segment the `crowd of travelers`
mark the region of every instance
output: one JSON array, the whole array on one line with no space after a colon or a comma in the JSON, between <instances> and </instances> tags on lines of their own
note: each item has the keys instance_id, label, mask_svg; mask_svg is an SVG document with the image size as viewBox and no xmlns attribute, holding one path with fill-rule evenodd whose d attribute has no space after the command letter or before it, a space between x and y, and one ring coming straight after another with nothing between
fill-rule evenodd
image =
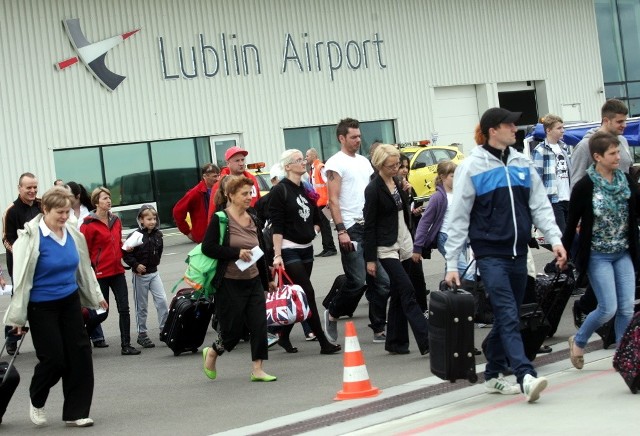
<instances>
[{"instance_id":1,"label":"crowd of travelers","mask_svg":"<svg viewBox=\"0 0 640 436\"><path fill-rule=\"evenodd\" d=\"M282 270L305 291L313 315L305 327L305 337L318 342L321 355L340 354L338 319L351 314L363 295L367 298L372 339L392 355L410 353L409 326L421 355L430 353L426 287L422 262L436 248L447 261L443 277L450 286L459 285L466 271L468 280L480 276L493 308L494 321L483 348L486 357L485 386L487 393L524 394L529 402L536 402L547 385L525 354L519 330L519 311L525 294L530 236L534 226L543 232L554 256L544 270L565 270L568 258L591 285L573 310L583 314L577 334L568 338L572 366L582 370L586 343L598 328L615 316L615 337L619 341L632 316L638 255L637 185L629 174L633 159L623 134L628 110L620 100L608 100L602 107L602 126L589 132L572 151L563 141L564 121L552 113L543 118L546 137L528 157L513 148L520 113L492 107L482 115L475 136L478 145L458 166L449 160L437 163L437 191L425 205L417 201L408 177L410 159L395 146L374 141L368 159L361 154L362 137L358 120L343 118L335 130L340 149L323 164L317 151L286 150L270 175L274 187L263 199L255 176L246 169L247 150L234 146L225 151L226 168L207 163L202 169L202 180L174 205L173 218L179 230L195 243L202 243L202 254L219 260L214 283L218 335L210 347L202 349L202 369L208 380L218 378L218 358L245 339L251 343L251 381L272 382L278 379L263 370L270 344L277 343L289 354L299 351L290 340L292 325L268 331L265 315L265 293L275 290L274 271ZM48 423L44 408L50 389L62 378L64 387L63 420L70 426L86 427L94 424L89 415L93 393L92 347L107 347L100 324L109 316L109 289L114 294L119 321L121 355L130 356L142 353L131 344L129 296L124 264L132 270L137 340L142 349L155 346L146 324L149 292L154 300L160 330L167 320L168 304L158 269L164 247L158 211L146 204L138 211L137 243L123 248L121 220L111 210L111 192L100 186L89 195L80 183L59 181L39 199L36 175L26 172L18 179L18 197L3 214L3 241L7 254L7 271L15 288L4 319L8 353L16 353L16 345L28 322L38 360L30 386L30 419L38 426ZM312 278L314 258L339 255L346 278L322 315L318 308ZM256 245L267 254L245 270L237 267L236 260L251 261ZM225 233L221 234L218 210L229 218ZM323 251L314 255L313 240L321 234ZM272 229L265 244L265 220ZM0 269L0 287L7 285ZM514 373L515 385L504 377ZM476 268L467 268L473 256Z\"/></svg>"}]
</instances>

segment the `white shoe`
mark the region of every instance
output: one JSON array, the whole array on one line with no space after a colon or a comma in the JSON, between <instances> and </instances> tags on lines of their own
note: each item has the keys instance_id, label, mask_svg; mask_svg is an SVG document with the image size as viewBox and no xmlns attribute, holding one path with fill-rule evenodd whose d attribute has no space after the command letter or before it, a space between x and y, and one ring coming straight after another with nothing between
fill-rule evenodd
<instances>
[{"instance_id":1,"label":"white shoe","mask_svg":"<svg viewBox=\"0 0 640 436\"><path fill-rule=\"evenodd\" d=\"M544 377L534 377L529 374L525 375L522 383L524 394L526 397L528 402L532 403L538 400L542 391L547 387L548 383L547 379Z\"/></svg>"},{"instance_id":2,"label":"white shoe","mask_svg":"<svg viewBox=\"0 0 640 436\"><path fill-rule=\"evenodd\" d=\"M40 408L37 408L33 406L30 401L30 418L34 425L41 426L47 424L47 419L44 407Z\"/></svg>"},{"instance_id":3,"label":"white shoe","mask_svg":"<svg viewBox=\"0 0 640 436\"><path fill-rule=\"evenodd\" d=\"M270 333L268 333L267 336L267 344L268 348L270 348L278 343L279 338L278 335Z\"/></svg>"},{"instance_id":4,"label":"white shoe","mask_svg":"<svg viewBox=\"0 0 640 436\"><path fill-rule=\"evenodd\" d=\"M519 385L513 384L500 375L498 378L493 378L489 380L485 381L484 385L486 393L497 393L505 395L513 395L521 393Z\"/></svg>"},{"instance_id":5,"label":"white shoe","mask_svg":"<svg viewBox=\"0 0 640 436\"><path fill-rule=\"evenodd\" d=\"M93 426L94 422L91 418L83 418L73 421L66 421L66 426L69 427L88 427Z\"/></svg>"}]
</instances>

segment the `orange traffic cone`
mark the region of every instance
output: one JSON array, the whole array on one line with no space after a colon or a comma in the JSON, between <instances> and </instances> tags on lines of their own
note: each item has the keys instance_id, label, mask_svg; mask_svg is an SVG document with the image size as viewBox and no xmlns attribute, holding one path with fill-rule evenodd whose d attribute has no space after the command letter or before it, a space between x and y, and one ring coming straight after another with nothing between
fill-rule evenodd
<instances>
[{"instance_id":1,"label":"orange traffic cone","mask_svg":"<svg viewBox=\"0 0 640 436\"><path fill-rule=\"evenodd\" d=\"M357 336L355 327L352 321L348 321L345 325L345 340L344 361L343 384L343 389L338 392L334 400L355 399L378 396L382 391L376 387L372 387L369 378L364 359Z\"/></svg>"}]
</instances>

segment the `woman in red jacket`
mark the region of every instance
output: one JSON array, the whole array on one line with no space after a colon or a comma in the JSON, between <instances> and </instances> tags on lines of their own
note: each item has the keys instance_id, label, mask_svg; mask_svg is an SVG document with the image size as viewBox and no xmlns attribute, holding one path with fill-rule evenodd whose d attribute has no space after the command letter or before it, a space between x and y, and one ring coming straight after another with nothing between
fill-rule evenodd
<instances>
[{"instance_id":1,"label":"woman in red jacket","mask_svg":"<svg viewBox=\"0 0 640 436\"><path fill-rule=\"evenodd\" d=\"M121 355L136 355L141 353L130 345L130 316L128 298L128 292L122 260L121 239L122 225L120 219L110 212L111 206L111 195L109 190L103 187L99 187L92 192L91 201L96 209L86 217L80 229L86 238L92 265L105 300L109 303L109 287L113 291L119 315L119 324L121 339ZM101 323L108 315L108 311L101 315Z\"/></svg>"}]
</instances>

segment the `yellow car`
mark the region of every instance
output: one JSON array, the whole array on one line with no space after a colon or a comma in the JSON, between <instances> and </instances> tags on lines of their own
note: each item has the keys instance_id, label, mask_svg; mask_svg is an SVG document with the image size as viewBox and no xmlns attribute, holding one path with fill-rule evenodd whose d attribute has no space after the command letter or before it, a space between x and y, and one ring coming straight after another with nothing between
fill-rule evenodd
<instances>
[{"instance_id":1,"label":"yellow car","mask_svg":"<svg viewBox=\"0 0 640 436\"><path fill-rule=\"evenodd\" d=\"M247 170L253 174L256 178L258 182L260 189L260 196L262 197L269 193L271 186L270 175L269 171L262 171L267 165L263 162L258 162L256 163L252 163L247 165Z\"/></svg>"},{"instance_id":2,"label":"yellow car","mask_svg":"<svg viewBox=\"0 0 640 436\"><path fill-rule=\"evenodd\" d=\"M431 196L435 191L435 179L437 175L437 164L442 161L450 160L458 164L464 159L464 154L459 150L457 146L423 145L412 146L408 146L400 147L400 152L408 156L410 160L410 164L409 181L416 193L416 200L423 200Z\"/></svg>"}]
</instances>

